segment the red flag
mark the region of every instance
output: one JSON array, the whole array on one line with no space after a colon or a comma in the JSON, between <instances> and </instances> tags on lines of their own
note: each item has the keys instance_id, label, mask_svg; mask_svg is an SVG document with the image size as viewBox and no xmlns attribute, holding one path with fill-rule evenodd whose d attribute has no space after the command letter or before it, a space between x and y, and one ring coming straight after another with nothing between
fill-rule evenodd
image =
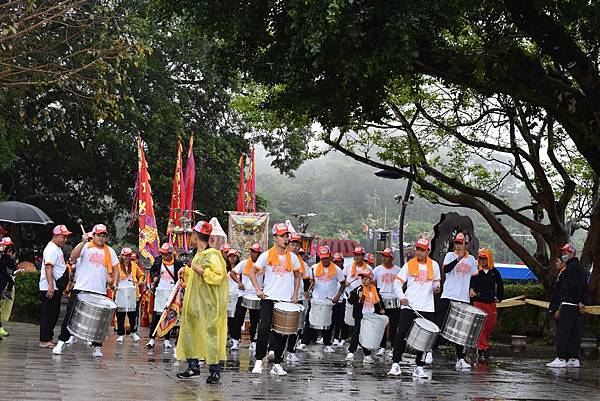
<instances>
[{"instance_id":1,"label":"red flag","mask_svg":"<svg viewBox=\"0 0 600 401\"><path fill-rule=\"evenodd\" d=\"M170 210L169 215L169 219L167 229L167 234L171 243L172 239L172 235L174 227L181 227L181 222L182 212L184 209L185 194L183 177L182 156L183 152L181 142L179 139L178 144L178 150L174 175ZM178 237L178 247L182 246L182 237Z\"/></svg>"},{"instance_id":2,"label":"red flag","mask_svg":"<svg viewBox=\"0 0 600 401\"><path fill-rule=\"evenodd\" d=\"M244 156L242 153L239 160L240 177L239 184L239 188L237 200L237 212L246 212L245 192L244 189Z\"/></svg>"},{"instance_id":3,"label":"red flag","mask_svg":"<svg viewBox=\"0 0 600 401\"><path fill-rule=\"evenodd\" d=\"M250 170L250 177L246 183L246 187L245 191L248 198L246 208L254 213L256 210L255 182L255 154L253 146L251 151Z\"/></svg>"},{"instance_id":4,"label":"red flag","mask_svg":"<svg viewBox=\"0 0 600 401\"><path fill-rule=\"evenodd\" d=\"M153 262L155 257L158 256L159 242L157 227L154 213L150 182L150 177L148 173L148 167L144 152L142 145L141 136L138 135L138 175L137 192L136 197L138 201L137 213L139 221L139 250L141 255L149 259Z\"/></svg>"},{"instance_id":5,"label":"red flag","mask_svg":"<svg viewBox=\"0 0 600 401\"><path fill-rule=\"evenodd\" d=\"M195 162L193 150L194 135L192 134L190 138L187 156L184 179L184 189L185 193L184 210L189 211L193 210L194 187L195 185Z\"/></svg>"},{"instance_id":6,"label":"red flag","mask_svg":"<svg viewBox=\"0 0 600 401\"><path fill-rule=\"evenodd\" d=\"M169 303L167 308L163 312L163 317L158 326L156 330L156 334L160 337L165 336L176 324L179 318L179 314L181 309L180 290L179 282L174 289L174 293L171 298L171 302Z\"/></svg>"}]
</instances>

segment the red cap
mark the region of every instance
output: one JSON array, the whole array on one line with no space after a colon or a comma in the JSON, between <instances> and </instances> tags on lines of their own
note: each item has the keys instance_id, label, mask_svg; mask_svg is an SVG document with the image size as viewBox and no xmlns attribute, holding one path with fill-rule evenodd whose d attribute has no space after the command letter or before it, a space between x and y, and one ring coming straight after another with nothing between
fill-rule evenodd
<instances>
[{"instance_id":1,"label":"red cap","mask_svg":"<svg viewBox=\"0 0 600 401\"><path fill-rule=\"evenodd\" d=\"M337 252L333 254L333 259L334 263L336 261L343 261L344 259L342 254L338 252Z\"/></svg>"},{"instance_id":2,"label":"red cap","mask_svg":"<svg viewBox=\"0 0 600 401\"><path fill-rule=\"evenodd\" d=\"M171 244L167 243L163 243L159 250L160 253L165 254L173 253L173 247Z\"/></svg>"},{"instance_id":3,"label":"red cap","mask_svg":"<svg viewBox=\"0 0 600 401\"><path fill-rule=\"evenodd\" d=\"M14 245L14 244L10 237L3 237L0 244L4 246L9 246Z\"/></svg>"},{"instance_id":4,"label":"red cap","mask_svg":"<svg viewBox=\"0 0 600 401\"><path fill-rule=\"evenodd\" d=\"M200 221L195 225L194 230L199 233L201 234L210 235L212 231L212 225L209 223L205 221Z\"/></svg>"},{"instance_id":5,"label":"red cap","mask_svg":"<svg viewBox=\"0 0 600 401\"><path fill-rule=\"evenodd\" d=\"M355 247L355 248L353 253L356 254L360 254L364 255L366 253L363 247L362 246L359 246Z\"/></svg>"},{"instance_id":6,"label":"red cap","mask_svg":"<svg viewBox=\"0 0 600 401\"><path fill-rule=\"evenodd\" d=\"M374 264L376 261L375 257L372 253L368 253L366 256L366 260L367 260L369 264Z\"/></svg>"},{"instance_id":7,"label":"red cap","mask_svg":"<svg viewBox=\"0 0 600 401\"><path fill-rule=\"evenodd\" d=\"M61 235L68 236L72 234L73 233L69 231L65 225L57 225L57 226L53 228L52 233L54 235Z\"/></svg>"},{"instance_id":8,"label":"red cap","mask_svg":"<svg viewBox=\"0 0 600 401\"><path fill-rule=\"evenodd\" d=\"M234 255L239 256L240 252L238 250L234 249L230 249L227 253L227 256Z\"/></svg>"},{"instance_id":9,"label":"red cap","mask_svg":"<svg viewBox=\"0 0 600 401\"><path fill-rule=\"evenodd\" d=\"M229 252L231 250L231 246L227 243L224 243L221 247L220 251L225 253Z\"/></svg>"},{"instance_id":10,"label":"red cap","mask_svg":"<svg viewBox=\"0 0 600 401\"><path fill-rule=\"evenodd\" d=\"M571 244L567 243L560 249L561 251L561 253L569 252L575 254L576 252L576 251L575 247Z\"/></svg>"},{"instance_id":11,"label":"red cap","mask_svg":"<svg viewBox=\"0 0 600 401\"><path fill-rule=\"evenodd\" d=\"M301 235L297 233L293 232L294 233L290 233L290 242L296 241L297 242L301 242Z\"/></svg>"},{"instance_id":12,"label":"red cap","mask_svg":"<svg viewBox=\"0 0 600 401\"><path fill-rule=\"evenodd\" d=\"M251 252L252 251L257 252L259 253L263 251L262 250L260 244L256 243L250 247Z\"/></svg>"},{"instance_id":13,"label":"red cap","mask_svg":"<svg viewBox=\"0 0 600 401\"><path fill-rule=\"evenodd\" d=\"M108 233L107 228L104 224L98 224L94 226L92 230L92 234L95 234Z\"/></svg>"},{"instance_id":14,"label":"red cap","mask_svg":"<svg viewBox=\"0 0 600 401\"><path fill-rule=\"evenodd\" d=\"M133 253L131 248L127 247L126 247L122 249L120 253L122 257L123 256L131 256L132 254Z\"/></svg>"},{"instance_id":15,"label":"red cap","mask_svg":"<svg viewBox=\"0 0 600 401\"><path fill-rule=\"evenodd\" d=\"M320 246L318 250L318 255L320 259L327 258L328 258L331 256L330 249L328 246Z\"/></svg>"},{"instance_id":16,"label":"red cap","mask_svg":"<svg viewBox=\"0 0 600 401\"><path fill-rule=\"evenodd\" d=\"M277 223L273 225L272 232L273 235L283 235L290 232L286 224L284 223Z\"/></svg>"},{"instance_id":17,"label":"red cap","mask_svg":"<svg viewBox=\"0 0 600 401\"><path fill-rule=\"evenodd\" d=\"M415 244L415 248L419 248L427 250L430 250L430 242L428 239L424 238L419 238Z\"/></svg>"},{"instance_id":18,"label":"red cap","mask_svg":"<svg viewBox=\"0 0 600 401\"><path fill-rule=\"evenodd\" d=\"M459 233L455 236L454 241L456 243L467 243L469 242L469 238L468 235L465 234L461 232L462 233Z\"/></svg>"},{"instance_id":19,"label":"red cap","mask_svg":"<svg viewBox=\"0 0 600 401\"><path fill-rule=\"evenodd\" d=\"M394 253L392 249L390 248L386 248L382 251L378 251L378 253L384 256L389 257L394 257Z\"/></svg>"},{"instance_id":20,"label":"red cap","mask_svg":"<svg viewBox=\"0 0 600 401\"><path fill-rule=\"evenodd\" d=\"M478 258L483 258L487 259L488 258L488 254L482 249L478 251Z\"/></svg>"},{"instance_id":21,"label":"red cap","mask_svg":"<svg viewBox=\"0 0 600 401\"><path fill-rule=\"evenodd\" d=\"M365 276L363 277L368 277L372 279L373 279L373 274L371 270L369 268L358 273L359 278L360 277Z\"/></svg>"}]
</instances>

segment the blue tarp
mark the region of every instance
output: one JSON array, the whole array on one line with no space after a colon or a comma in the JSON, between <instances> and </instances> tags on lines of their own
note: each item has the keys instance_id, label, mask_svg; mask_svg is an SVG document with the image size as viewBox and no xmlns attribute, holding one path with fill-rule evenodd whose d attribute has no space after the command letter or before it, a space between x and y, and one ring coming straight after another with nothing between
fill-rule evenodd
<instances>
[{"instance_id":1,"label":"blue tarp","mask_svg":"<svg viewBox=\"0 0 600 401\"><path fill-rule=\"evenodd\" d=\"M507 280L533 280L537 281L537 279L533 272L525 265L508 264L500 263L495 263L495 268L501 273L502 279Z\"/></svg>"}]
</instances>

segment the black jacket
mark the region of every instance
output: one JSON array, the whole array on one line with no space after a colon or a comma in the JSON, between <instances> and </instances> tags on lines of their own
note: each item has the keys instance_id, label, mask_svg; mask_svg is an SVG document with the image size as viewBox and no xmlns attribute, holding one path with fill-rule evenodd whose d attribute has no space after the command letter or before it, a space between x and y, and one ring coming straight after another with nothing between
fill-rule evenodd
<instances>
[{"instance_id":1,"label":"black jacket","mask_svg":"<svg viewBox=\"0 0 600 401\"><path fill-rule=\"evenodd\" d=\"M162 263L162 256L158 256L155 260L150 270L151 279L154 280L155 278L160 276L160 272ZM174 282L177 282L178 275L178 271L184 266L182 262L176 259L175 258L174 265L174 274L175 278Z\"/></svg>"},{"instance_id":2,"label":"black jacket","mask_svg":"<svg viewBox=\"0 0 600 401\"><path fill-rule=\"evenodd\" d=\"M355 320L359 320L363 318L362 309L363 305L362 294L362 284L350 292L348 300L349 304L353 305L353 317ZM376 288L380 301L374 305L375 313L380 313L384 308L378 288Z\"/></svg>"},{"instance_id":3,"label":"black jacket","mask_svg":"<svg viewBox=\"0 0 600 401\"><path fill-rule=\"evenodd\" d=\"M477 275L472 277L470 286L478 295L472 298L472 301L489 304L490 303L495 303L495 297L501 302L504 298L504 288L500 272L494 268L490 268L487 273L481 269Z\"/></svg>"},{"instance_id":4,"label":"black jacket","mask_svg":"<svg viewBox=\"0 0 600 401\"><path fill-rule=\"evenodd\" d=\"M561 303L565 302L575 304L587 304L587 279L586 274L578 258L573 257L566 263L566 267L558 276L553 288L549 309L549 313L553 313L560 308Z\"/></svg>"}]
</instances>

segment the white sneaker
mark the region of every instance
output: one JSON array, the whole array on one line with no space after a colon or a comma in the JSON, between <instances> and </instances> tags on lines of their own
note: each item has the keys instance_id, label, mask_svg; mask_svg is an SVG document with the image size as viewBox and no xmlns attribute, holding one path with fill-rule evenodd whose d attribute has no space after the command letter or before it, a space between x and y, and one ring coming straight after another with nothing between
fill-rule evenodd
<instances>
[{"instance_id":1,"label":"white sneaker","mask_svg":"<svg viewBox=\"0 0 600 401\"><path fill-rule=\"evenodd\" d=\"M335 347L339 347L340 345L339 341L336 339L334 339L332 343L332 346Z\"/></svg>"},{"instance_id":2,"label":"white sneaker","mask_svg":"<svg viewBox=\"0 0 600 401\"><path fill-rule=\"evenodd\" d=\"M323 338L321 337L317 339L316 342L317 344L322 345L323 345Z\"/></svg>"},{"instance_id":3,"label":"white sneaker","mask_svg":"<svg viewBox=\"0 0 600 401\"><path fill-rule=\"evenodd\" d=\"M471 367L471 365L467 363L464 359L459 359L456 363L455 367L457 368L455 369L470 369Z\"/></svg>"},{"instance_id":4,"label":"white sneaker","mask_svg":"<svg viewBox=\"0 0 600 401\"><path fill-rule=\"evenodd\" d=\"M376 356L380 357L384 355L385 351L385 348L380 348L376 354Z\"/></svg>"},{"instance_id":5,"label":"white sneaker","mask_svg":"<svg viewBox=\"0 0 600 401\"><path fill-rule=\"evenodd\" d=\"M546 364L547 367L556 368L563 368L567 366L567 364L565 360L564 359L560 359L557 357L551 362Z\"/></svg>"},{"instance_id":6,"label":"white sneaker","mask_svg":"<svg viewBox=\"0 0 600 401\"><path fill-rule=\"evenodd\" d=\"M101 350L101 347L97 346L95 348L94 346L93 357L103 357L103 354Z\"/></svg>"},{"instance_id":7,"label":"white sneaker","mask_svg":"<svg viewBox=\"0 0 600 401\"><path fill-rule=\"evenodd\" d=\"M413 372L412 376L416 378L428 378L428 376L424 370L423 367L419 366L416 366Z\"/></svg>"},{"instance_id":8,"label":"white sneaker","mask_svg":"<svg viewBox=\"0 0 600 401\"><path fill-rule=\"evenodd\" d=\"M297 351L304 351L306 348L306 344L301 343L297 345L296 348Z\"/></svg>"},{"instance_id":9,"label":"white sneaker","mask_svg":"<svg viewBox=\"0 0 600 401\"><path fill-rule=\"evenodd\" d=\"M239 341L234 339L233 341L232 339L232 344L230 348L230 350L238 350L239 348L240 343Z\"/></svg>"},{"instance_id":10,"label":"white sneaker","mask_svg":"<svg viewBox=\"0 0 600 401\"><path fill-rule=\"evenodd\" d=\"M118 336L116 340L116 342L121 343L125 342L124 341L124 336L120 335L122 336Z\"/></svg>"},{"instance_id":11,"label":"white sneaker","mask_svg":"<svg viewBox=\"0 0 600 401\"><path fill-rule=\"evenodd\" d=\"M339 341L339 345L337 346L341 347L345 346L345 342L346 344L345 339L344 341L343 339Z\"/></svg>"},{"instance_id":12,"label":"white sneaker","mask_svg":"<svg viewBox=\"0 0 600 401\"><path fill-rule=\"evenodd\" d=\"M391 368L389 372L386 374L390 375L397 376L401 374L401 372L400 365L397 363L393 363Z\"/></svg>"},{"instance_id":13,"label":"white sneaker","mask_svg":"<svg viewBox=\"0 0 600 401\"><path fill-rule=\"evenodd\" d=\"M64 342L59 340L55 347L53 348L52 353L56 355L61 355L64 347Z\"/></svg>"},{"instance_id":14,"label":"white sneaker","mask_svg":"<svg viewBox=\"0 0 600 401\"><path fill-rule=\"evenodd\" d=\"M176 363L177 361L177 356L176 347L173 352L173 361L174 359Z\"/></svg>"},{"instance_id":15,"label":"white sneaker","mask_svg":"<svg viewBox=\"0 0 600 401\"><path fill-rule=\"evenodd\" d=\"M151 338L147 343L146 346L149 348L153 348L155 343L155 340Z\"/></svg>"},{"instance_id":16,"label":"white sneaker","mask_svg":"<svg viewBox=\"0 0 600 401\"><path fill-rule=\"evenodd\" d=\"M282 368L280 364L274 364L273 367L270 372L272 374L278 375L280 376L287 375L287 372Z\"/></svg>"},{"instance_id":17,"label":"white sneaker","mask_svg":"<svg viewBox=\"0 0 600 401\"><path fill-rule=\"evenodd\" d=\"M432 352L427 352L425 358L425 363L428 364L432 364L433 360Z\"/></svg>"},{"instance_id":18,"label":"white sneaker","mask_svg":"<svg viewBox=\"0 0 600 401\"><path fill-rule=\"evenodd\" d=\"M71 335L69 339L69 340L66 341L65 344L66 345L70 346L76 343L78 338L72 335Z\"/></svg>"},{"instance_id":19,"label":"white sneaker","mask_svg":"<svg viewBox=\"0 0 600 401\"><path fill-rule=\"evenodd\" d=\"M374 361L373 359L369 354L368 356L364 356L363 361L363 363L367 364L371 364L375 362Z\"/></svg>"},{"instance_id":20,"label":"white sneaker","mask_svg":"<svg viewBox=\"0 0 600 401\"><path fill-rule=\"evenodd\" d=\"M288 353L286 359L288 363L295 363L299 362L299 358L297 357L295 353Z\"/></svg>"},{"instance_id":21,"label":"white sneaker","mask_svg":"<svg viewBox=\"0 0 600 401\"><path fill-rule=\"evenodd\" d=\"M251 342L250 346L249 347L249 351L254 352L256 351L256 342Z\"/></svg>"},{"instance_id":22,"label":"white sneaker","mask_svg":"<svg viewBox=\"0 0 600 401\"><path fill-rule=\"evenodd\" d=\"M334 353L335 351L333 347L331 346L325 346L323 350L324 353Z\"/></svg>"},{"instance_id":23,"label":"white sneaker","mask_svg":"<svg viewBox=\"0 0 600 401\"><path fill-rule=\"evenodd\" d=\"M574 358L570 358L566 363L566 367L580 368L581 365L580 364L579 360Z\"/></svg>"},{"instance_id":24,"label":"white sneaker","mask_svg":"<svg viewBox=\"0 0 600 401\"><path fill-rule=\"evenodd\" d=\"M353 361L354 359L354 354L350 352L349 352L346 357L345 360L348 361Z\"/></svg>"},{"instance_id":25,"label":"white sneaker","mask_svg":"<svg viewBox=\"0 0 600 401\"><path fill-rule=\"evenodd\" d=\"M273 350L272 350L268 352L267 356L267 360L271 362L272 360L273 362L275 358L275 354Z\"/></svg>"},{"instance_id":26,"label":"white sneaker","mask_svg":"<svg viewBox=\"0 0 600 401\"><path fill-rule=\"evenodd\" d=\"M133 342L137 342L140 341L140 337L135 332L130 334L130 338L131 338Z\"/></svg>"},{"instance_id":27,"label":"white sneaker","mask_svg":"<svg viewBox=\"0 0 600 401\"><path fill-rule=\"evenodd\" d=\"M87 341L86 344L89 348L90 347L93 345L92 341Z\"/></svg>"},{"instance_id":28,"label":"white sneaker","mask_svg":"<svg viewBox=\"0 0 600 401\"><path fill-rule=\"evenodd\" d=\"M256 360L255 363L253 370L252 368L252 373L254 374L258 374L262 373L262 360Z\"/></svg>"},{"instance_id":29,"label":"white sneaker","mask_svg":"<svg viewBox=\"0 0 600 401\"><path fill-rule=\"evenodd\" d=\"M164 344L163 344L165 349L169 349L172 348L172 344L171 344L170 340L164 340Z\"/></svg>"},{"instance_id":30,"label":"white sneaker","mask_svg":"<svg viewBox=\"0 0 600 401\"><path fill-rule=\"evenodd\" d=\"M393 349L388 352L388 357L391 358L393 357Z\"/></svg>"}]
</instances>

